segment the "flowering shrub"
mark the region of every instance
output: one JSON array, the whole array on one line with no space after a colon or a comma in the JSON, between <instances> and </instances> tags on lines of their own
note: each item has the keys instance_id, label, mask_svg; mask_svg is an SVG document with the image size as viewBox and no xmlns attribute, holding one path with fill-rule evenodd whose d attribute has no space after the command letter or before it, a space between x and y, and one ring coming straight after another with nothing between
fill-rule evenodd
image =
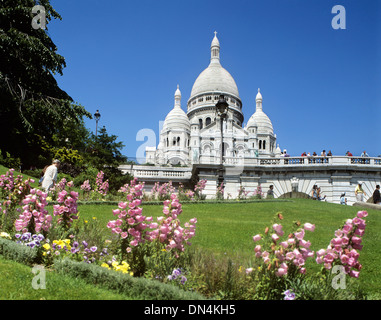
<instances>
[{"instance_id":1,"label":"flowering shrub","mask_svg":"<svg viewBox=\"0 0 381 320\"><path fill-rule=\"evenodd\" d=\"M344 267L345 273L351 277L358 278L362 266L359 262L359 251L361 251L363 246L361 244L362 240L361 238L364 234L366 225L366 221L363 219L369 214L365 211L359 211L354 219L347 219L342 228L335 231L335 236L331 241L327 248L317 251L317 255L316 262L319 264L323 264L325 269L329 270L336 265L340 265Z\"/></svg>"},{"instance_id":2,"label":"flowering shrub","mask_svg":"<svg viewBox=\"0 0 381 320\"><path fill-rule=\"evenodd\" d=\"M178 194L179 201L180 200L195 200L195 192L194 192L191 190L186 190L181 182L179 185Z\"/></svg>"},{"instance_id":3,"label":"flowering shrub","mask_svg":"<svg viewBox=\"0 0 381 320\"><path fill-rule=\"evenodd\" d=\"M0 198L5 199L0 205L0 224L3 230L11 231L14 225L16 219L21 210L18 206L22 205L22 200L29 194L31 189L31 184L35 181L32 179L22 180L22 175L18 175L15 179L13 175L14 169L10 169L5 175L1 175L0 182Z\"/></svg>"},{"instance_id":4,"label":"flowering shrub","mask_svg":"<svg viewBox=\"0 0 381 320\"><path fill-rule=\"evenodd\" d=\"M216 199L221 200L225 199L224 198L224 184L223 182L219 185L218 185L216 193Z\"/></svg>"},{"instance_id":5,"label":"flowering shrub","mask_svg":"<svg viewBox=\"0 0 381 320\"><path fill-rule=\"evenodd\" d=\"M16 231L21 231L24 233L28 231L31 232L41 232L42 230L46 233L48 232L51 226L52 222L52 216L48 214L46 207L47 203L46 198L48 194L37 189L31 189L30 194L26 196L24 200L22 200L23 206L23 211L15 222L15 227Z\"/></svg>"},{"instance_id":6,"label":"flowering shrub","mask_svg":"<svg viewBox=\"0 0 381 320\"><path fill-rule=\"evenodd\" d=\"M240 186L240 188L238 190L238 197L236 197L240 200L242 200L247 199L248 195L249 195L250 191L246 191L244 187Z\"/></svg>"},{"instance_id":7,"label":"flowering shrub","mask_svg":"<svg viewBox=\"0 0 381 320\"><path fill-rule=\"evenodd\" d=\"M207 180L206 179L202 179L198 181L194 188L195 196L197 199L202 200L205 198L203 194L202 193L206 186L207 182Z\"/></svg>"},{"instance_id":8,"label":"flowering shrub","mask_svg":"<svg viewBox=\"0 0 381 320\"><path fill-rule=\"evenodd\" d=\"M58 195L57 200L58 204L52 206L54 210L53 212L54 216L59 216L57 223L62 226L64 230L68 230L74 220L78 219L78 212L77 208L78 192L72 191L70 193L63 189Z\"/></svg>"},{"instance_id":9,"label":"flowering shrub","mask_svg":"<svg viewBox=\"0 0 381 320\"><path fill-rule=\"evenodd\" d=\"M171 194L175 192L175 188L172 184L172 181L167 182L169 183L163 183L161 186L159 182L156 182L154 186L151 191L152 196L154 199L163 200L167 200L170 198Z\"/></svg>"},{"instance_id":10,"label":"flowering shrub","mask_svg":"<svg viewBox=\"0 0 381 320\"><path fill-rule=\"evenodd\" d=\"M139 183L128 187L129 192L126 197L128 201L126 202L120 202L118 205L118 209L113 210L113 214L118 218L115 220L110 220L106 226L111 230L113 234L117 235L117 240L120 243L119 250L120 261L126 260L131 264L134 269L134 274L142 263L141 253L136 249L138 246L146 241L146 232L148 227L148 223L152 221L152 217L147 218L142 214L142 210L139 206L142 202L141 198L143 194L143 184ZM128 257L128 253L132 253Z\"/></svg>"},{"instance_id":11,"label":"flowering shrub","mask_svg":"<svg viewBox=\"0 0 381 320\"><path fill-rule=\"evenodd\" d=\"M297 221L296 225L297 229L289 234L286 239L282 239L285 233L281 224L277 223L273 223L272 228L266 228L264 234L258 234L253 237L253 241L258 243L263 240L263 245L257 244L254 250L256 259L262 259L262 265L259 272L254 276L258 277L258 284L256 290L256 294L258 298L265 294L267 299L276 297L279 298L281 292L285 287L286 283L282 278L294 279L306 273L305 263L307 259L314 257L314 252L309 249L311 242L304 239L306 231L314 232L315 225L306 222L301 228L301 224ZM283 220L282 214L278 213L276 216L279 220Z\"/></svg>"},{"instance_id":12,"label":"flowering shrub","mask_svg":"<svg viewBox=\"0 0 381 320\"><path fill-rule=\"evenodd\" d=\"M254 190L252 197L256 199L262 199L264 198L264 194L262 190L262 188L259 184L256 189L257 190Z\"/></svg>"},{"instance_id":13,"label":"flowering shrub","mask_svg":"<svg viewBox=\"0 0 381 320\"><path fill-rule=\"evenodd\" d=\"M107 195L109 187L109 183L108 180L104 181L104 173L103 171L99 171L97 175L95 185L95 189L94 191L99 193L100 195L105 196Z\"/></svg>"},{"instance_id":14,"label":"flowering shrub","mask_svg":"<svg viewBox=\"0 0 381 320\"><path fill-rule=\"evenodd\" d=\"M88 199L91 191L91 186L89 180L85 180L81 186L80 185L80 189L83 191L83 195L85 199Z\"/></svg>"}]
</instances>

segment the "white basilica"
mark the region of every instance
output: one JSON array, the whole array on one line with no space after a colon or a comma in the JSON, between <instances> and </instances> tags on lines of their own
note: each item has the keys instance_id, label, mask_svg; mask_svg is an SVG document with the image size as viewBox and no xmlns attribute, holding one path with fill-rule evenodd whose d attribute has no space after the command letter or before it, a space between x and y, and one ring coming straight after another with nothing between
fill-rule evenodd
<instances>
[{"instance_id":1,"label":"white basilica","mask_svg":"<svg viewBox=\"0 0 381 320\"><path fill-rule=\"evenodd\" d=\"M146 147L146 163L157 165L184 165L189 166L195 164L215 164L219 163L222 149L225 164L230 160L238 158L279 157L282 151L276 145L276 136L273 130L272 122L263 110L262 103L262 96L259 89L256 98L256 109L248 121L247 125L243 127L244 116L242 112L243 107L235 81L229 72L222 67L220 60L220 45L216 33L211 44L211 56L209 65L198 77L194 83L187 105L187 112L184 112L181 106L181 93L178 85L174 98L174 106L165 119L160 135L160 142L158 147ZM222 94L228 105L228 111L222 126L219 117L216 112L216 104ZM221 142L221 128L222 132L223 146Z\"/></svg>"},{"instance_id":2,"label":"white basilica","mask_svg":"<svg viewBox=\"0 0 381 320\"><path fill-rule=\"evenodd\" d=\"M215 199L217 188L223 184L225 198L236 198L241 187L252 193L259 187L265 192L273 185L274 198L295 197L309 197L314 185L318 185L328 201L338 203L342 193L346 193L349 205L356 202L354 191L359 181L361 180L369 202L376 184L381 184L381 158L368 158L343 156L291 157L281 157L281 150L276 144L276 136L273 131L272 123L263 110L261 92L256 93L256 110L244 127L243 120L242 103L236 83L230 73L220 65L220 45L216 35L211 44L211 56L209 65L198 77L194 83L187 105L186 113L181 106L181 93L178 87L175 93L173 107L166 117L160 135L160 141L157 147L146 147L146 164L127 164L119 166L123 173L128 173L145 183L145 191L149 192L156 183L172 181L176 188L181 184L191 188L201 179L207 180L203 193L207 199Z\"/></svg>"}]
</instances>

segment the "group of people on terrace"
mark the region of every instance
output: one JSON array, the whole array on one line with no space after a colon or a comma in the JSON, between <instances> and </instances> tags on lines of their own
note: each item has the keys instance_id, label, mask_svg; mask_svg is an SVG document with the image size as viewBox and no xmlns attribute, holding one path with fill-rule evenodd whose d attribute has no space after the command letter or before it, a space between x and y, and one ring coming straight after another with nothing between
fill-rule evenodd
<instances>
[{"instance_id":1,"label":"group of people on terrace","mask_svg":"<svg viewBox=\"0 0 381 320\"><path fill-rule=\"evenodd\" d=\"M322 157L326 157L333 156L332 152L330 149L327 153L326 150L322 150L321 154L319 155ZM303 152L301 155L301 157L318 157L318 155L315 151L311 156L310 152L306 153L307 152ZM364 150L361 154L360 157L369 157L368 153ZM353 154L349 151L348 150L345 154L345 156L353 157ZM286 152L286 151L287 150L283 151Z\"/></svg>"}]
</instances>

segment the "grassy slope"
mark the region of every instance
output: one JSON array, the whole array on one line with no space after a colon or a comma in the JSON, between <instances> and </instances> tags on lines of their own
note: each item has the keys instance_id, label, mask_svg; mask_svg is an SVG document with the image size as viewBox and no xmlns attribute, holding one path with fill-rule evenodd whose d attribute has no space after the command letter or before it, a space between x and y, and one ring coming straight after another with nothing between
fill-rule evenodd
<instances>
[{"instance_id":1,"label":"grassy slope","mask_svg":"<svg viewBox=\"0 0 381 320\"><path fill-rule=\"evenodd\" d=\"M23 180L30 178L34 180L34 183L30 184L35 188L38 187L38 180L37 178L26 175L15 170L13 174L15 178L16 177L19 175L21 175L23 176ZM9 169L1 165L0 166L0 175L2 175L6 173Z\"/></svg>"},{"instance_id":2,"label":"grassy slope","mask_svg":"<svg viewBox=\"0 0 381 320\"><path fill-rule=\"evenodd\" d=\"M309 222L316 225L315 232L307 232L305 239L312 241L311 249L315 251L322 248L326 248L333 236L336 229L340 228L346 219L353 218L360 209L356 207L325 203L304 199L297 199L291 202L267 202L238 204L213 204L183 205L183 214L179 217L183 223L194 217L198 219L195 237L192 242L194 246L209 250L221 255L225 253L248 263L253 257L254 244L251 237L259 232L263 234L266 226L271 226L276 213L281 212L284 217L283 223L286 234L291 231L293 222L298 220L302 223ZM381 211L367 210L369 214L367 218L367 227L363 242L364 246L360 256L360 261L363 267L359 280L366 291L372 293L381 292L381 279L378 265L381 255L381 246L379 246L381 225ZM117 207L108 205L100 206L79 206L80 218L90 220L95 217L105 225L105 233L109 232L106 227L107 222L111 219L115 219L111 210ZM162 206L143 206L143 213L147 216L157 216L162 215ZM311 261L307 266L317 271L321 266Z\"/></svg>"}]
</instances>

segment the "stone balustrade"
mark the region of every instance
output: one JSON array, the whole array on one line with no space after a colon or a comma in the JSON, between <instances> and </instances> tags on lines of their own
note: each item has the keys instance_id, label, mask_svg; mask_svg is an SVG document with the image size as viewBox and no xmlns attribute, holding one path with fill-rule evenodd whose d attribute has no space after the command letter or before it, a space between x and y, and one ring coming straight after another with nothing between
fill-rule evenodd
<instances>
[{"instance_id":1,"label":"stone balustrade","mask_svg":"<svg viewBox=\"0 0 381 320\"><path fill-rule=\"evenodd\" d=\"M299 157L261 158L263 157L255 158L224 157L224 165L264 166L291 166L295 165L308 166L333 165L358 166L381 166L381 158L365 157L332 156L328 157L314 156L309 157ZM213 164L213 160L216 159L216 164L218 164L219 159L212 157L202 157L200 163L203 164Z\"/></svg>"}]
</instances>

